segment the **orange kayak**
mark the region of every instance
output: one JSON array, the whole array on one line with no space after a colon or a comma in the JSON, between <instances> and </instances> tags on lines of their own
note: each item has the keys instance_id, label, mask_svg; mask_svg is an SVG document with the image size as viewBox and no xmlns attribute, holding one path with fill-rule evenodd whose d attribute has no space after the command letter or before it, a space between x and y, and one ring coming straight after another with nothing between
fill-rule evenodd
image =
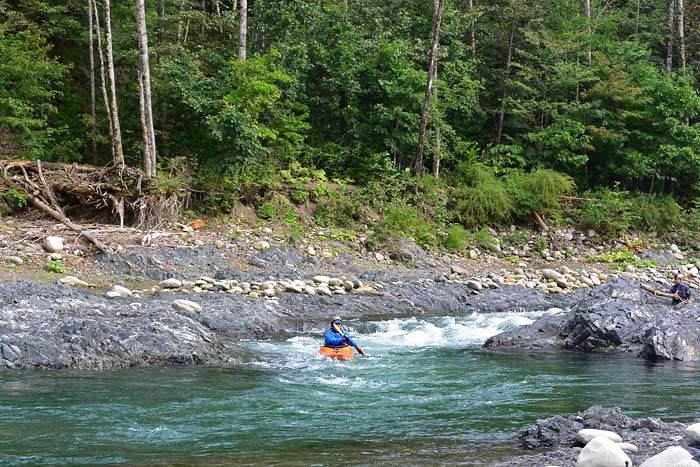
<instances>
[{"instance_id":1,"label":"orange kayak","mask_svg":"<svg viewBox=\"0 0 700 467\"><path fill-rule=\"evenodd\" d=\"M320 350L320 354L326 357L334 359L343 360L348 360L354 357L353 349L351 346L337 347L339 348L324 346Z\"/></svg>"}]
</instances>

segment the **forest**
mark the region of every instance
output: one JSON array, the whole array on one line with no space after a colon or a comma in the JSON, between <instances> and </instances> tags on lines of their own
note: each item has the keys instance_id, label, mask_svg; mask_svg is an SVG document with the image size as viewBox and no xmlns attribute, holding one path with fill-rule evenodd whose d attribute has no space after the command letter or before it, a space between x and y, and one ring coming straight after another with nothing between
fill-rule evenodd
<instances>
[{"instance_id":1,"label":"forest","mask_svg":"<svg viewBox=\"0 0 700 467\"><path fill-rule=\"evenodd\" d=\"M173 201L178 215L232 216L241 204L254 211L258 219L279 222L294 239L309 225L370 230L379 239L395 233L415 238L420 244L458 249L487 226L524 225L546 227L569 225L613 236L636 230L661 235L671 232L700 239L700 4L683 0L141 0L126 3L104 0L12 0L0 3L0 158L6 165L0 183L0 212L23 207L26 197L12 177L11 160L137 169L150 195ZM61 205L75 190L57 194Z\"/></svg>"}]
</instances>

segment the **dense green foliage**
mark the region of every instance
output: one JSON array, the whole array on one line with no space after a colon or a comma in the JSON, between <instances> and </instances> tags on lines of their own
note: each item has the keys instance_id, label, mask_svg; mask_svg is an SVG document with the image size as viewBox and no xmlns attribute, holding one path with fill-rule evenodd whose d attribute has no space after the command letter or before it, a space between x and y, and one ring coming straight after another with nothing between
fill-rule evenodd
<instances>
[{"instance_id":1,"label":"dense green foliage","mask_svg":"<svg viewBox=\"0 0 700 467\"><path fill-rule=\"evenodd\" d=\"M186 167L187 175L163 180L187 180L202 193L198 209L227 214L240 202L253 206L260 219L283 221L295 229L304 222L343 227L365 224L384 236L395 233L413 236L424 244L463 248L470 236L464 227L478 231L484 224L531 223L535 212L553 223L568 221L615 236L636 228L662 234L677 227L695 231L693 202L700 194L700 99L697 72L700 61L699 5L686 5L687 67L681 67L677 36L671 73L666 72L667 1L591 2L593 10L589 35L582 2L549 2L542 0L475 0L471 11L466 1L446 1L438 60L438 74L426 132L426 172L439 154L441 162L440 178L415 179L409 170L415 161L420 113L424 95L432 20L432 2L408 0L328 1L249 0L247 61L237 59L239 14L231 0L166 2L146 1L159 168ZM0 4L0 157L107 163L111 161L104 105L97 87L97 134L91 133L87 1L33 0ZM127 164L140 166L142 147L137 76L138 58L133 4L114 4L112 10L117 88Z\"/></svg>"}]
</instances>

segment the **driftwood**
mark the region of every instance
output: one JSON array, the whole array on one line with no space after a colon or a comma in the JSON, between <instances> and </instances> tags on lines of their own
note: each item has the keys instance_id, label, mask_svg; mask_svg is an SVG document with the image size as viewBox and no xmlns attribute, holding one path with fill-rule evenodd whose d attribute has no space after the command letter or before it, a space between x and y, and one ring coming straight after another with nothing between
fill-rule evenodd
<instances>
[{"instance_id":1,"label":"driftwood","mask_svg":"<svg viewBox=\"0 0 700 467\"><path fill-rule=\"evenodd\" d=\"M661 290L659 290L648 285L644 284L640 284L640 288L655 295L656 296L661 296L671 298L679 298L677 294L671 294Z\"/></svg>"},{"instance_id":2,"label":"driftwood","mask_svg":"<svg viewBox=\"0 0 700 467\"><path fill-rule=\"evenodd\" d=\"M101 223L117 224L121 227L127 225L150 228L175 221L182 204L181 200L184 195L177 194L166 196L148 191L153 186L140 170L121 166L99 167L86 165L53 163L37 161L18 161L0 160L0 185L12 187L24 194L29 202L35 207L68 227L103 251L107 251L107 246L94 235L69 218L69 211L82 219L89 220L98 218Z\"/></svg>"}]
</instances>

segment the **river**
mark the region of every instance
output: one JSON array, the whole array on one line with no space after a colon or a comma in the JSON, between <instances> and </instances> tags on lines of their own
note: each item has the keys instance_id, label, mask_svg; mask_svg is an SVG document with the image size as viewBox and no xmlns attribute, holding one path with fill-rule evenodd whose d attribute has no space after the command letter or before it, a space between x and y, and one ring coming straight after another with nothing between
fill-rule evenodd
<instances>
[{"instance_id":1,"label":"river","mask_svg":"<svg viewBox=\"0 0 700 467\"><path fill-rule=\"evenodd\" d=\"M250 341L240 343L252 356L244 368L172 368L134 369L104 372L0 372L0 465L145 465L328 466L381 466L494 465L495 460L517 452L517 433L539 418L571 414L594 405L619 406L630 417L652 416L668 420L688 420L697 415L696 395L700 390L697 365L674 362L653 363L631 358L576 354L526 353L509 354L484 351L479 347L488 337L516 325L530 323L542 313L503 313L457 317L427 317L348 323L354 337L372 357L340 362L318 357L323 328L280 341Z\"/></svg>"}]
</instances>

